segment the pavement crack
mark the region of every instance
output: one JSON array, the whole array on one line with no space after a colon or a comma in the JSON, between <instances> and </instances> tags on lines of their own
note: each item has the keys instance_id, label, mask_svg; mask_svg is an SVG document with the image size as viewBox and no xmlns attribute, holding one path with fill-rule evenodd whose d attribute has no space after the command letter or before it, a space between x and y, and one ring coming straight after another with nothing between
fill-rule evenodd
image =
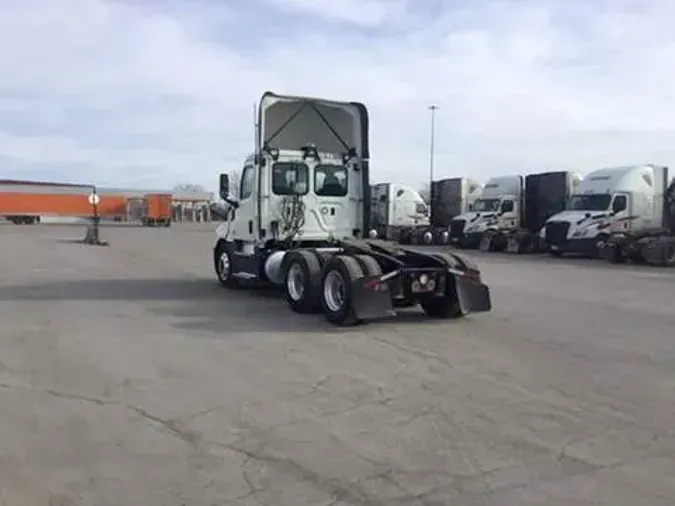
<instances>
[{"instance_id":1,"label":"pavement crack","mask_svg":"<svg viewBox=\"0 0 675 506\"><path fill-rule=\"evenodd\" d=\"M279 472L290 474L302 481L309 483L318 490L326 492L334 502L344 502L357 506L384 506L383 502L368 495L353 483L345 483L336 478L324 476L317 472L304 466L289 457L281 457L250 449L234 444L218 444L223 448L241 455L250 460L254 460L268 465Z\"/></svg>"},{"instance_id":2,"label":"pavement crack","mask_svg":"<svg viewBox=\"0 0 675 506\"><path fill-rule=\"evenodd\" d=\"M107 399L91 396L84 395L50 389L45 389L0 383L0 389L11 391L18 391L42 394L61 399L82 401L100 406L111 406L120 407L133 412L146 421L151 422L154 426L158 425L166 429L174 436L195 447L198 439L195 433L184 429L175 420L165 419L153 414L141 407L121 402L114 399Z\"/></svg>"},{"instance_id":3,"label":"pavement crack","mask_svg":"<svg viewBox=\"0 0 675 506\"><path fill-rule=\"evenodd\" d=\"M401 352L409 354L425 360L432 360L449 369L453 369L453 366L446 360L434 353L416 348L407 347L383 338L381 337L375 337L376 340L385 346L393 348Z\"/></svg>"}]
</instances>

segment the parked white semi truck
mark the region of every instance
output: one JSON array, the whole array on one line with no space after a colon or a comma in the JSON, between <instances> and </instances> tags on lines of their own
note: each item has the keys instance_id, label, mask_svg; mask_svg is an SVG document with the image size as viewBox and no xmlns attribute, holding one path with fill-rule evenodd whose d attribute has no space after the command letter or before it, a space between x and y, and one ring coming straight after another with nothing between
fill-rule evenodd
<instances>
[{"instance_id":1,"label":"parked white semi truck","mask_svg":"<svg viewBox=\"0 0 675 506\"><path fill-rule=\"evenodd\" d=\"M378 240L368 240L370 204L369 157L369 122L366 106L355 102L340 102L317 98L285 96L267 92L260 99L255 151L244 163L236 196L231 194L228 174L220 174L220 196L231 206L226 222L219 226L213 252L214 267L219 281L225 287L233 289L248 285L267 284L279 286L292 310L298 313L322 312L327 320L339 326L392 314L393 307L419 304L430 318L451 318L491 309L490 291L482 282L479 268L466 257L449 253L422 253Z\"/></svg>"},{"instance_id":2,"label":"parked white semi truck","mask_svg":"<svg viewBox=\"0 0 675 506\"><path fill-rule=\"evenodd\" d=\"M637 262L644 262L659 265L673 265L675 261L675 242L672 237L675 227L675 185L669 183L668 167L646 164L630 166L604 168L590 173L584 180L575 195L571 197L567 210L550 218L541 232L550 253L555 256L572 253L595 257L606 256L614 261L623 261L629 258Z\"/></svg>"},{"instance_id":3,"label":"parked white semi truck","mask_svg":"<svg viewBox=\"0 0 675 506\"><path fill-rule=\"evenodd\" d=\"M482 185L468 177L459 177L439 180L432 183L430 194L430 222L431 226L430 233L425 233L423 237L423 243L428 244L446 245L450 243L450 229L454 218L467 212L471 209L477 199L481 196L483 189Z\"/></svg>"},{"instance_id":4,"label":"parked white semi truck","mask_svg":"<svg viewBox=\"0 0 675 506\"><path fill-rule=\"evenodd\" d=\"M470 212L456 218L451 227L451 240L463 248L478 248L487 251L534 252L539 250L539 231L547 219L565 208L566 201L579 185L581 177L579 173L566 171L532 174L525 176L517 175L494 178L488 181L480 198L476 200Z\"/></svg>"},{"instance_id":5,"label":"parked white semi truck","mask_svg":"<svg viewBox=\"0 0 675 506\"><path fill-rule=\"evenodd\" d=\"M403 244L413 242L412 238L429 229L429 209L421 195L409 186L391 183L379 183L371 186L371 205L370 209L371 229L375 231L378 238L399 242Z\"/></svg>"}]
</instances>

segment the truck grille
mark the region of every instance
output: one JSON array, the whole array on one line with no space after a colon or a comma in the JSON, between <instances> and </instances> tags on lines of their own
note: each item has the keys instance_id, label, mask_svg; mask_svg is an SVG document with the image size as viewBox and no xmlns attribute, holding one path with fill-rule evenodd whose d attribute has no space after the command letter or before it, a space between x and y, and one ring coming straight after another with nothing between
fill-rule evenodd
<instances>
[{"instance_id":1,"label":"truck grille","mask_svg":"<svg viewBox=\"0 0 675 506\"><path fill-rule=\"evenodd\" d=\"M461 219L457 220L452 220L450 227L450 232L449 230L450 237L460 237L463 233L465 227L466 221Z\"/></svg>"},{"instance_id":2,"label":"truck grille","mask_svg":"<svg viewBox=\"0 0 675 506\"><path fill-rule=\"evenodd\" d=\"M567 235L570 225L569 223L565 222L550 222L546 224L545 237L546 242L552 245L560 246L564 245L567 241Z\"/></svg>"}]
</instances>

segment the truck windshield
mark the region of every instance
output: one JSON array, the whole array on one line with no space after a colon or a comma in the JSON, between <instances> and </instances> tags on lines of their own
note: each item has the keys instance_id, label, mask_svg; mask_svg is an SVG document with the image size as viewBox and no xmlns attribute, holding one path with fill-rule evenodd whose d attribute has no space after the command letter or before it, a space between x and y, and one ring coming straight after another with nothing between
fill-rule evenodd
<instances>
[{"instance_id":1,"label":"truck windshield","mask_svg":"<svg viewBox=\"0 0 675 506\"><path fill-rule=\"evenodd\" d=\"M500 203L500 199L481 199L476 200L473 204L472 211L483 212L496 212L499 208Z\"/></svg>"},{"instance_id":2,"label":"truck windshield","mask_svg":"<svg viewBox=\"0 0 675 506\"><path fill-rule=\"evenodd\" d=\"M591 211L604 211L608 209L612 198L611 194L585 194L581 195L573 195L570 199L568 207L568 210Z\"/></svg>"},{"instance_id":3,"label":"truck windshield","mask_svg":"<svg viewBox=\"0 0 675 506\"><path fill-rule=\"evenodd\" d=\"M326 196L339 197L346 196L348 191L347 180L348 176L347 170L344 166L334 165L317 165L314 170L314 190L316 195L321 196Z\"/></svg>"}]
</instances>

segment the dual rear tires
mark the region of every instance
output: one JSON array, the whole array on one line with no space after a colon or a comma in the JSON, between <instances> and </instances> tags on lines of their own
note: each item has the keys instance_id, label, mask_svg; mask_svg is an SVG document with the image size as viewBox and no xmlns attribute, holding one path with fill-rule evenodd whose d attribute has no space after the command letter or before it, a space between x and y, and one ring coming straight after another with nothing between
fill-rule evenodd
<instances>
[{"instance_id":1,"label":"dual rear tires","mask_svg":"<svg viewBox=\"0 0 675 506\"><path fill-rule=\"evenodd\" d=\"M365 276L381 275L382 271L376 260L368 255L331 255L309 250L297 250L288 253L286 259L284 290L286 300L293 311L300 313L323 313L328 321L337 325L352 325L359 322L354 307L353 282Z\"/></svg>"}]
</instances>

